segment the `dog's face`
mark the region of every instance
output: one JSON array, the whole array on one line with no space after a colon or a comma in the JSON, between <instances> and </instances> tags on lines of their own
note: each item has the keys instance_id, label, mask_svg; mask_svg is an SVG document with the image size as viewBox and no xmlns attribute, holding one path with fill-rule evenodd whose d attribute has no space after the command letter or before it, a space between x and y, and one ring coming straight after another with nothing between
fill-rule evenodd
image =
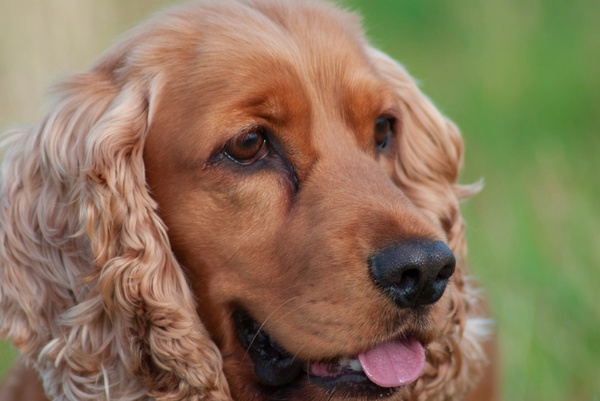
<instances>
[{"instance_id":1,"label":"dog's face","mask_svg":"<svg viewBox=\"0 0 600 401\"><path fill-rule=\"evenodd\" d=\"M384 396L403 400L425 367L425 347L441 335L449 312L452 286L447 286L455 263L442 222L395 175L402 168L401 143L409 128L405 122L407 101L397 92L398 85L414 86L407 75L400 75L399 82L391 82L376 54L363 43L352 18L325 7L295 6L293 15L284 7L272 5L250 11L236 8L233 14L200 16L198 32L173 33L169 57L160 58L162 80L144 149L144 160L150 192L159 205L159 215L167 225L170 243L197 297L197 312L221 351L233 397L239 400L348 398L373 399ZM381 357L396 359L390 368Z\"/></svg>"}]
</instances>

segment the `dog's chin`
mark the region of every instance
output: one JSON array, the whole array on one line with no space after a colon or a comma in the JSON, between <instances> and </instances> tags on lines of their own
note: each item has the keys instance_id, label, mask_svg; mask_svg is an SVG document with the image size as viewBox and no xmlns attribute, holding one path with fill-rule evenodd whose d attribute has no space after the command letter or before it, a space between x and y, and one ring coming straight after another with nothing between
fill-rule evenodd
<instances>
[{"instance_id":1,"label":"dog's chin","mask_svg":"<svg viewBox=\"0 0 600 401\"><path fill-rule=\"evenodd\" d=\"M258 384L258 390L263 394L265 399L286 399L290 400L301 399L353 399L370 400L391 398L400 399L411 384L418 379L424 367L425 357L422 341L411 335L384 344L362 354L319 361L303 361L279 345L267 331L262 327L243 309L238 309L233 313L238 342L245 351L244 357L249 359L253 362L255 380ZM382 368L375 365L389 364L399 357L404 359L402 368L391 372L382 372Z\"/></svg>"}]
</instances>

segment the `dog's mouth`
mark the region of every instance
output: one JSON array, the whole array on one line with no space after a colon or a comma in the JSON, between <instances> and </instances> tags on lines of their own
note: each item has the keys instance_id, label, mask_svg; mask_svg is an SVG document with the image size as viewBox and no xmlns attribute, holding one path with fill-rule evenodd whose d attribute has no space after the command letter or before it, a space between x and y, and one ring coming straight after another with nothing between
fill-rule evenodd
<instances>
[{"instance_id":1,"label":"dog's mouth","mask_svg":"<svg viewBox=\"0 0 600 401\"><path fill-rule=\"evenodd\" d=\"M292 355L282 347L244 310L238 309L234 314L238 340L254 363L255 374L259 382L270 392L296 386L303 380L319 386L330 394L380 398L390 396L399 389L416 381L422 373L425 365L425 354L423 346L415 337L411 336L384 343L352 357L341 357L333 360L321 361L303 361Z\"/></svg>"}]
</instances>

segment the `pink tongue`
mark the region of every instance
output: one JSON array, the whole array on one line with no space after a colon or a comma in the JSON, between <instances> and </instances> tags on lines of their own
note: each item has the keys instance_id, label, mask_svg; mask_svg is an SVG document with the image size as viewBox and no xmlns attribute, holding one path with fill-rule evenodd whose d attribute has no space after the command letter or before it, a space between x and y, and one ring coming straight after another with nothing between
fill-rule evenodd
<instances>
[{"instance_id":1,"label":"pink tongue","mask_svg":"<svg viewBox=\"0 0 600 401\"><path fill-rule=\"evenodd\" d=\"M411 383L417 379L423 371L425 362L425 355L423 347L416 339L411 337L411 338L386 343L378 346L364 353L358 355L359 361L365 373L370 380L381 387L397 387Z\"/></svg>"}]
</instances>

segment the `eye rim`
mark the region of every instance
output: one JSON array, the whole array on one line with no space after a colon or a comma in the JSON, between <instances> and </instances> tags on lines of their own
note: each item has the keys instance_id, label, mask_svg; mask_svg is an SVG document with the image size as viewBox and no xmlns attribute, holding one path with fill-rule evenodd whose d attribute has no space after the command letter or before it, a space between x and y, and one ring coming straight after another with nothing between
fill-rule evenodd
<instances>
[{"instance_id":1,"label":"eye rim","mask_svg":"<svg viewBox=\"0 0 600 401\"><path fill-rule=\"evenodd\" d=\"M396 121L397 121L395 117L387 115L381 115L375 120L374 133L374 140L376 148L380 151L389 148L388 144L389 145L395 134ZM379 123L386 123L382 128L378 128Z\"/></svg>"},{"instance_id":2,"label":"eye rim","mask_svg":"<svg viewBox=\"0 0 600 401\"><path fill-rule=\"evenodd\" d=\"M252 127L237 134L228 140L224 146L222 153L229 159L237 164L244 166L251 165L266 157L270 150L267 131L264 127ZM238 141L250 137L248 136L255 135L259 138L256 147L256 152L251 149L247 155L241 154L236 154L234 147L235 145L241 143ZM240 150L244 153L244 148Z\"/></svg>"}]
</instances>

